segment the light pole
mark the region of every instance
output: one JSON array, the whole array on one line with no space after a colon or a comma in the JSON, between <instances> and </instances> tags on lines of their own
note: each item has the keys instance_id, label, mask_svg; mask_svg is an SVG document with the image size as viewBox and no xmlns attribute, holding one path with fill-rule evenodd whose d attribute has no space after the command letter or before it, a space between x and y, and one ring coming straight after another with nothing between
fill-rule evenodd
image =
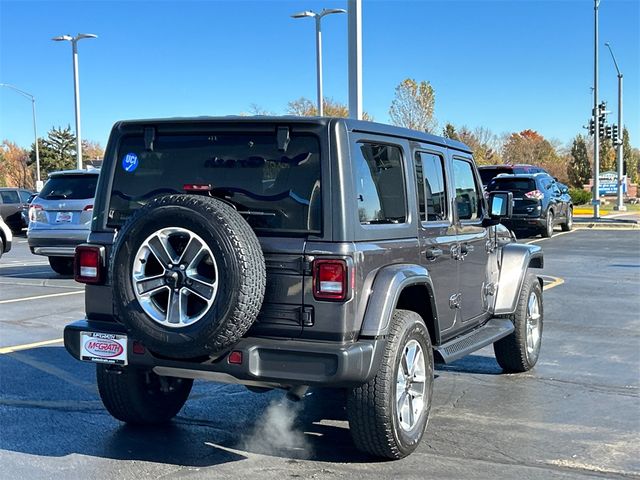
<instances>
[{"instance_id":1,"label":"light pole","mask_svg":"<svg viewBox=\"0 0 640 480\"><path fill-rule=\"evenodd\" d=\"M617 204L615 207L616 210L625 211L626 207L623 202L623 190L622 186L623 168L623 76L619 69L613 52L609 43L605 43L610 52L617 72L618 82L618 136L616 144L617 154L618 185L617 190Z\"/></svg>"},{"instance_id":2,"label":"light pole","mask_svg":"<svg viewBox=\"0 0 640 480\"><path fill-rule=\"evenodd\" d=\"M599 181L599 146L600 140L599 117L600 113L598 105L598 44L599 40L598 35L598 11L600 0L594 0L594 93L593 97L594 141L594 167L593 204L593 214L596 219L600 217Z\"/></svg>"},{"instance_id":3,"label":"light pole","mask_svg":"<svg viewBox=\"0 0 640 480\"><path fill-rule=\"evenodd\" d=\"M323 96L322 73L322 50L321 27L321 21L324 16L332 14L346 13L346 10L342 9L324 9L319 14L312 11L304 11L291 15L292 18L299 18L310 17L315 19L316 25L316 43L317 77L317 91L318 113L319 116L323 116Z\"/></svg>"},{"instance_id":4,"label":"light pole","mask_svg":"<svg viewBox=\"0 0 640 480\"><path fill-rule=\"evenodd\" d=\"M75 116L77 149L76 147L77 167L78 169L82 169L82 152L81 137L80 114L79 82L78 69L78 60L77 41L87 38L97 38L97 35L93 34L79 34L75 37L68 35L57 36L52 38L53 41L70 41L72 45L73 71L74 79Z\"/></svg>"},{"instance_id":5,"label":"light pole","mask_svg":"<svg viewBox=\"0 0 640 480\"><path fill-rule=\"evenodd\" d=\"M36 167L36 190L39 191L42 187L40 172L40 164L39 151L37 131L36 122L36 116L35 97L32 95L10 84L0 83L0 86L5 87L12 89L20 94L25 97L30 99L32 103L32 109L33 125L35 141Z\"/></svg>"}]
</instances>

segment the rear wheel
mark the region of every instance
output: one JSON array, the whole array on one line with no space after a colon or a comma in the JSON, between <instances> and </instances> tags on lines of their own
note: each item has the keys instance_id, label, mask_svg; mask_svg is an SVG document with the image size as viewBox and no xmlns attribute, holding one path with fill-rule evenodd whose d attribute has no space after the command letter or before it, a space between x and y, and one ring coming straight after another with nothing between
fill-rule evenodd
<instances>
[{"instance_id":1,"label":"rear wheel","mask_svg":"<svg viewBox=\"0 0 640 480\"><path fill-rule=\"evenodd\" d=\"M112 416L124 422L134 424L160 424L169 421L180 411L187 399L192 387L193 380L189 379L159 376L153 372L131 368L117 368L98 364L96 373L99 393L104 405Z\"/></svg>"},{"instance_id":2,"label":"rear wheel","mask_svg":"<svg viewBox=\"0 0 640 480\"><path fill-rule=\"evenodd\" d=\"M552 237L553 233L554 225L554 215L552 211L548 209L546 220L541 232L542 237L547 238L548 238Z\"/></svg>"},{"instance_id":3,"label":"rear wheel","mask_svg":"<svg viewBox=\"0 0 640 480\"><path fill-rule=\"evenodd\" d=\"M4 252L4 240L0 235L0 258L1 258Z\"/></svg>"},{"instance_id":4,"label":"rear wheel","mask_svg":"<svg viewBox=\"0 0 640 480\"><path fill-rule=\"evenodd\" d=\"M51 267L56 273L67 276L69 275L73 275L74 271L74 259L71 257L48 257L49 263Z\"/></svg>"},{"instance_id":5,"label":"rear wheel","mask_svg":"<svg viewBox=\"0 0 640 480\"><path fill-rule=\"evenodd\" d=\"M403 310L396 310L393 316L383 358L376 376L367 383L352 389L348 394L347 411L352 437L357 448L372 455L394 459L405 457L416 449L426 429L431 403L433 388L433 355L429 334L421 317L415 312Z\"/></svg>"},{"instance_id":6,"label":"rear wheel","mask_svg":"<svg viewBox=\"0 0 640 480\"><path fill-rule=\"evenodd\" d=\"M562 224L561 225L562 231L571 231L573 227L573 209L569 207L567 214L566 221Z\"/></svg>"}]
</instances>

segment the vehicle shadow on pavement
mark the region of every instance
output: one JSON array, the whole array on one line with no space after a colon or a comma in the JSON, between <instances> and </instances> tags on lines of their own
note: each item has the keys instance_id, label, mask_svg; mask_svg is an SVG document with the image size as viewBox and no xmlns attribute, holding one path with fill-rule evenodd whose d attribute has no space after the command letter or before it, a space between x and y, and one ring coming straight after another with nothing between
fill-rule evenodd
<instances>
[{"instance_id":1,"label":"vehicle shadow on pavement","mask_svg":"<svg viewBox=\"0 0 640 480\"><path fill-rule=\"evenodd\" d=\"M177 418L167 425L151 427L128 426L111 417L104 408L97 393L94 365L74 361L61 346L40 348L0 355L0 449L38 456L61 457L77 454L116 460L130 460L198 467L212 466L262 455L298 460L309 459L334 462L369 462L373 460L355 450L347 428L344 391L313 391L298 403L285 400L283 391L273 391L262 394L253 393L238 385L225 385L208 382L196 382L191 396ZM286 405L280 420L272 415L274 405Z\"/></svg>"},{"instance_id":2,"label":"vehicle shadow on pavement","mask_svg":"<svg viewBox=\"0 0 640 480\"><path fill-rule=\"evenodd\" d=\"M38 280L61 279L73 279L73 275L67 276L56 273L46 264L40 265L27 265L5 266L0 271L0 276L5 277L28 280Z\"/></svg>"},{"instance_id":3,"label":"vehicle shadow on pavement","mask_svg":"<svg viewBox=\"0 0 640 480\"><path fill-rule=\"evenodd\" d=\"M465 357L450 364L436 364L436 372L441 371L489 375L500 375L505 374L493 356L485 356L472 354Z\"/></svg>"}]
</instances>

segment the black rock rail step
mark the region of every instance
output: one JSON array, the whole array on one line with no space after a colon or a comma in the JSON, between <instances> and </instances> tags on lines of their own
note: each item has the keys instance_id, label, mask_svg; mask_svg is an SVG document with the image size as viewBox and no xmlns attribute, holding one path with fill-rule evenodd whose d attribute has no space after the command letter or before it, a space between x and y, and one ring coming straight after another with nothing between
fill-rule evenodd
<instances>
[{"instance_id":1,"label":"black rock rail step","mask_svg":"<svg viewBox=\"0 0 640 480\"><path fill-rule=\"evenodd\" d=\"M514 326L511 320L507 318L492 318L482 326L472 331L434 348L439 358L443 363L448 364L463 357L508 335L514 331Z\"/></svg>"}]
</instances>

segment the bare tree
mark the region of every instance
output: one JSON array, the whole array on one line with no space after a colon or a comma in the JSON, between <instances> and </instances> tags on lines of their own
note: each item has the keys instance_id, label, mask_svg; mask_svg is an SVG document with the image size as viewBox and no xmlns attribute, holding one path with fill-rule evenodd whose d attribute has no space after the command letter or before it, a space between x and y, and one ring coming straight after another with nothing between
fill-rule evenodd
<instances>
[{"instance_id":1,"label":"bare tree","mask_svg":"<svg viewBox=\"0 0 640 480\"><path fill-rule=\"evenodd\" d=\"M437 125L434 117L435 93L433 88L429 82L425 81L418 83L413 79L407 78L398 85L395 90L395 95L390 108L389 113L392 123L396 125L416 130L428 132L435 132Z\"/></svg>"},{"instance_id":2,"label":"bare tree","mask_svg":"<svg viewBox=\"0 0 640 480\"><path fill-rule=\"evenodd\" d=\"M317 116L317 108L315 103L304 97L300 98L289 102L287 107L287 111L289 114L301 116ZM328 117L340 117L345 118L349 116L349 110L346 105L334 100L331 98L324 98L323 105L324 115ZM374 119L367 113L363 111L363 119L371 121Z\"/></svg>"}]
</instances>

